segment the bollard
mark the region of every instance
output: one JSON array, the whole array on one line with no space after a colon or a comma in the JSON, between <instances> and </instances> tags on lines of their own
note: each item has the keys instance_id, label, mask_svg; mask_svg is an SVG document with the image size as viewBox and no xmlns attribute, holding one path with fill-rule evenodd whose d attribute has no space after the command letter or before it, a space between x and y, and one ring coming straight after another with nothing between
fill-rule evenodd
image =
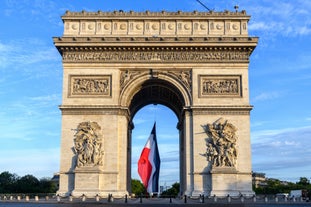
<instances>
[{"instance_id":1,"label":"bollard","mask_svg":"<svg viewBox=\"0 0 311 207\"><path fill-rule=\"evenodd\" d=\"M173 198L169 197L169 203L172 203L172 199Z\"/></svg>"},{"instance_id":2,"label":"bollard","mask_svg":"<svg viewBox=\"0 0 311 207\"><path fill-rule=\"evenodd\" d=\"M187 195L184 195L184 203L187 203Z\"/></svg>"},{"instance_id":3,"label":"bollard","mask_svg":"<svg viewBox=\"0 0 311 207\"><path fill-rule=\"evenodd\" d=\"M244 203L245 199L242 194L241 196L241 202Z\"/></svg>"},{"instance_id":4,"label":"bollard","mask_svg":"<svg viewBox=\"0 0 311 207\"><path fill-rule=\"evenodd\" d=\"M128 195L126 193L125 198L125 203L127 203Z\"/></svg>"},{"instance_id":5,"label":"bollard","mask_svg":"<svg viewBox=\"0 0 311 207\"><path fill-rule=\"evenodd\" d=\"M13 200L13 196L10 196L10 198L8 198L12 201Z\"/></svg>"},{"instance_id":6,"label":"bollard","mask_svg":"<svg viewBox=\"0 0 311 207\"><path fill-rule=\"evenodd\" d=\"M279 200L277 196L275 198L275 202L279 202L277 201Z\"/></svg>"},{"instance_id":7,"label":"bollard","mask_svg":"<svg viewBox=\"0 0 311 207\"><path fill-rule=\"evenodd\" d=\"M45 200L48 201L49 200L49 196L45 196Z\"/></svg>"},{"instance_id":8,"label":"bollard","mask_svg":"<svg viewBox=\"0 0 311 207\"><path fill-rule=\"evenodd\" d=\"M83 193L82 198L83 203L86 199L86 197Z\"/></svg>"},{"instance_id":9,"label":"bollard","mask_svg":"<svg viewBox=\"0 0 311 207\"><path fill-rule=\"evenodd\" d=\"M69 201L72 202L73 200L73 196L70 195L69 197Z\"/></svg>"},{"instance_id":10,"label":"bollard","mask_svg":"<svg viewBox=\"0 0 311 207\"><path fill-rule=\"evenodd\" d=\"M57 195L57 202L60 202L60 197L61 196Z\"/></svg>"},{"instance_id":11,"label":"bollard","mask_svg":"<svg viewBox=\"0 0 311 207\"><path fill-rule=\"evenodd\" d=\"M142 203L142 193L140 196L140 203Z\"/></svg>"},{"instance_id":12,"label":"bollard","mask_svg":"<svg viewBox=\"0 0 311 207\"><path fill-rule=\"evenodd\" d=\"M39 198L36 194L35 199L35 201L39 201Z\"/></svg>"},{"instance_id":13,"label":"bollard","mask_svg":"<svg viewBox=\"0 0 311 207\"><path fill-rule=\"evenodd\" d=\"M285 196L284 201L287 202L288 201L287 196Z\"/></svg>"},{"instance_id":14,"label":"bollard","mask_svg":"<svg viewBox=\"0 0 311 207\"><path fill-rule=\"evenodd\" d=\"M25 198L25 199L28 203L29 200L29 198L28 194Z\"/></svg>"},{"instance_id":15,"label":"bollard","mask_svg":"<svg viewBox=\"0 0 311 207\"><path fill-rule=\"evenodd\" d=\"M228 193L227 199L229 204L231 202L231 198L229 194Z\"/></svg>"},{"instance_id":16,"label":"bollard","mask_svg":"<svg viewBox=\"0 0 311 207\"><path fill-rule=\"evenodd\" d=\"M266 195L265 197L265 201L267 204L268 200L268 197Z\"/></svg>"},{"instance_id":17,"label":"bollard","mask_svg":"<svg viewBox=\"0 0 311 207\"><path fill-rule=\"evenodd\" d=\"M20 201L21 200L21 196L17 196L17 200Z\"/></svg>"},{"instance_id":18,"label":"bollard","mask_svg":"<svg viewBox=\"0 0 311 207\"><path fill-rule=\"evenodd\" d=\"M95 198L96 202L99 202L100 200L100 198L98 194L96 194Z\"/></svg>"},{"instance_id":19,"label":"bollard","mask_svg":"<svg viewBox=\"0 0 311 207\"><path fill-rule=\"evenodd\" d=\"M217 198L215 194L214 197L214 202L217 202Z\"/></svg>"},{"instance_id":20,"label":"bollard","mask_svg":"<svg viewBox=\"0 0 311 207\"><path fill-rule=\"evenodd\" d=\"M255 194L253 197L253 201L255 204L256 200L257 200Z\"/></svg>"}]
</instances>

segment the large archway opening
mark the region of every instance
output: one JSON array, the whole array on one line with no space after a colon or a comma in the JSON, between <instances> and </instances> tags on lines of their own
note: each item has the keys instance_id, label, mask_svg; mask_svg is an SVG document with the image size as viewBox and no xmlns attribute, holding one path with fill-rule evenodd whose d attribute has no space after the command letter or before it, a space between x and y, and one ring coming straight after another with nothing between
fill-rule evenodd
<instances>
[{"instance_id":1,"label":"large archway opening","mask_svg":"<svg viewBox=\"0 0 311 207\"><path fill-rule=\"evenodd\" d=\"M158 145L161 161L160 175L159 177L160 193L165 190L167 190L173 183L180 182L179 157L179 131L176 127L178 120L176 116L172 110L165 106L161 104L153 105L155 104L150 104L140 109L136 114L133 119L133 123L135 127L132 131L132 152L131 169L132 179L141 180L137 172L138 167L137 165L139 157L144 146L150 134L150 132L154 122L156 121L157 129L157 137Z\"/></svg>"},{"instance_id":2,"label":"large archway opening","mask_svg":"<svg viewBox=\"0 0 311 207\"><path fill-rule=\"evenodd\" d=\"M137 161L149 135L154 122L155 120L157 123L157 136L159 149L161 160L161 166L159 182L160 190L164 190L169 186L176 182L179 182L181 187L180 191L182 194L183 188L184 168L183 148L184 140L182 123L184 114L185 100L180 90L173 84L163 79L151 78L153 79L148 79L137 85L135 92L132 97L129 107L131 116L131 122L132 126L129 135L129 143L128 158L129 156L128 172L131 176L127 180L136 179L140 180L137 171Z\"/></svg>"}]
</instances>

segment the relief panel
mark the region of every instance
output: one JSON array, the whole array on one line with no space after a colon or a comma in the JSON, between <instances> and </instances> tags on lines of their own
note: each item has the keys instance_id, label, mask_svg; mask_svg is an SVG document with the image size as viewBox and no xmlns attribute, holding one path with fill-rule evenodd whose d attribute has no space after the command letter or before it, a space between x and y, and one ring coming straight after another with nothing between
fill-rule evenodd
<instances>
[{"instance_id":1,"label":"relief panel","mask_svg":"<svg viewBox=\"0 0 311 207\"><path fill-rule=\"evenodd\" d=\"M69 92L68 96L71 97L111 97L111 75L85 75L87 76L79 75L70 75L69 80Z\"/></svg>"},{"instance_id":2,"label":"relief panel","mask_svg":"<svg viewBox=\"0 0 311 207\"><path fill-rule=\"evenodd\" d=\"M174 21L161 21L161 31L160 29L161 35L171 35L171 36L175 35L176 31L176 22Z\"/></svg>"},{"instance_id":3,"label":"relief panel","mask_svg":"<svg viewBox=\"0 0 311 207\"><path fill-rule=\"evenodd\" d=\"M209 29L210 33L208 34L215 35L224 35L225 26L223 21L210 21L209 26L210 24L210 31Z\"/></svg>"},{"instance_id":4,"label":"relief panel","mask_svg":"<svg viewBox=\"0 0 311 207\"><path fill-rule=\"evenodd\" d=\"M124 21L119 21L121 22L113 22L112 29L112 34L122 35L126 35L128 30L128 22Z\"/></svg>"},{"instance_id":5,"label":"relief panel","mask_svg":"<svg viewBox=\"0 0 311 207\"><path fill-rule=\"evenodd\" d=\"M181 21L178 21L177 24L177 35L191 35L192 33L192 22L188 21L190 22L186 21L188 22Z\"/></svg>"},{"instance_id":6,"label":"relief panel","mask_svg":"<svg viewBox=\"0 0 311 207\"><path fill-rule=\"evenodd\" d=\"M226 21L225 24L225 33L228 35L240 35L241 29L240 27L241 23L240 21Z\"/></svg>"},{"instance_id":7,"label":"relief panel","mask_svg":"<svg viewBox=\"0 0 311 207\"><path fill-rule=\"evenodd\" d=\"M208 29L208 25L207 21L194 21L193 24L193 34L196 35L202 35L206 36L207 34Z\"/></svg>"},{"instance_id":8,"label":"relief panel","mask_svg":"<svg viewBox=\"0 0 311 207\"><path fill-rule=\"evenodd\" d=\"M129 27L128 34L131 35L143 35L144 27L144 22L140 21L142 22L134 21L130 21L129 23Z\"/></svg>"},{"instance_id":9,"label":"relief panel","mask_svg":"<svg viewBox=\"0 0 311 207\"><path fill-rule=\"evenodd\" d=\"M208 136L206 139L206 152L202 155L206 157L208 162L210 162L213 167L235 167L238 153L236 145L237 139L236 132L237 128L227 120L220 118L211 124L206 124L204 127L206 132Z\"/></svg>"},{"instance_id":10,"label":"relief panel","mask_svg":"<svg viewBox=\"0 0 311 207\"><path fill-rule=\"evenodd\" d=\"M160 31L160 22L156 21L149 21L145 23L145 35L147 35L154 36L159 35Z\"/></svg>"},{"instance_id":11,"label":"relief panel","mask_svg":"<svg viewBox=\"0 0 311 207\"><path fill-rule=\"evenodd\" d=\"M199 96L202 97L242 97L241 87L241 76L239 75L200 75L199 78Z\"/></svg>"},{"instance_id":12,"label":"relief panel","mask_svg":"<svg viewBox=\"0 0 311 207\"><path fill-rule=\"evenodd\" d=\"M108 22L100 21L98 22L97 23L97 29L96 33L99 34L101 34L110 35L112 30L112 26L111 22Z\"/></svg>"},{"instance_id":13,"label":"relief panel","mask_svg":"<svg viewBox=\"0 0 311 207\"><path fill-rule=\"evenodd\" d=\"M101 166L103 165L102 161L103 159L102 158L104 153L102 143L101 127L99 126L97 122L93 122L87 121L89 122L83 122L79 124L76 130L76 132L74 136L74 150L77 157L77 160L76 167L88 167Z\"/></svg>"},{"instance_id":14,"label":"relief panel","mask_svg":"<svg viewBox=\"0 0 311 207\"><path fill-rule=\"evenodd\" d=\"M213 51L199 50L197 51L134 51L104 51L94 52L96 51L88 52L75 52L67 51L63 52L63 62L90 62L92 63L97 62L146 62L187 62L185 63L194 62L219 62L223 61L230 62L240 62L248 61L250 53L249 51L220 51Z\"/></svg>"},{"instance_id":15,"label":"relief panel","mask_svg":"<svg viewBox=\"0 0 311 207\"><path fill-rule=\"evenodd\" d=\"M91 21L84 21L80 23L80 34L83 35L91 35L95 34L95 22Z\"/></svg>"},{"instance_id":16,"label":"relief panel","mask_svg":"<svg viewBox=\"0 0 311 207\"><path fill-rule=\"evenodd\" d=\"M66 22L65 25L65 30L67 35L71 34L72 35L78 35L80 30L80 26L79 22Z\"/></svg>"}]
</instances>

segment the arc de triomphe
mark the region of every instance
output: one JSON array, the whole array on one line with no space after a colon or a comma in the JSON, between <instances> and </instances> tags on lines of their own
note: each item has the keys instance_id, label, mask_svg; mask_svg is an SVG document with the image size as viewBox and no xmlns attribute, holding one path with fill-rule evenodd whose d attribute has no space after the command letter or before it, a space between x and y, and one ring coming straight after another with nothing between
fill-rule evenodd
<instances>
[{"instance_id":1,"label":"arc de triomphe","mask_svg":"<svg viewBox=\"0 0 311 207\"><path fill-rule=\"evenodd\" d=\"M251 106L249 100L248 68L250 55L257 45L258 38L248 36L248 22L250 18L245 11L226 12L165 12L125 12L121 11L109 12L68 12L61 17L64 23L64 36L54 38L55 45L62 57L63 65L63 97L61 106L62 118L60 176L59 194L79 196L83 194L87 196L101 195L106 197L109 193L122 196L130 192L131 168L131 134L133 127L132 119L137 111L149 103L162 104L170 108L176 115L178 119L180 162L180 172L181 194L193 196L201 194L210 195L224 195L253 194L251 178L250 121Z\"/></svg>"}]
</instances>

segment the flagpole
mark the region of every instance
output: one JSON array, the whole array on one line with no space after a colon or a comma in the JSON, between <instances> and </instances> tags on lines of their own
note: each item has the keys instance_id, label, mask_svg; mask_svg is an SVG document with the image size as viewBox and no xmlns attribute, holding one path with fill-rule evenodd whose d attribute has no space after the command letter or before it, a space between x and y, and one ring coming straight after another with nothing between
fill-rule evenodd
<instances>
[{"instance_id":1,"label":"flagpole","mask_svg":"<svg viewBox=\"0 0 311 207\"><path fill-rule=\"evenodd\" d=\"M156 122L157 118L157 111L158 109L157 104L153 104L155 108L154 113L154 124Z\"/></svg>"}]
</instances>

